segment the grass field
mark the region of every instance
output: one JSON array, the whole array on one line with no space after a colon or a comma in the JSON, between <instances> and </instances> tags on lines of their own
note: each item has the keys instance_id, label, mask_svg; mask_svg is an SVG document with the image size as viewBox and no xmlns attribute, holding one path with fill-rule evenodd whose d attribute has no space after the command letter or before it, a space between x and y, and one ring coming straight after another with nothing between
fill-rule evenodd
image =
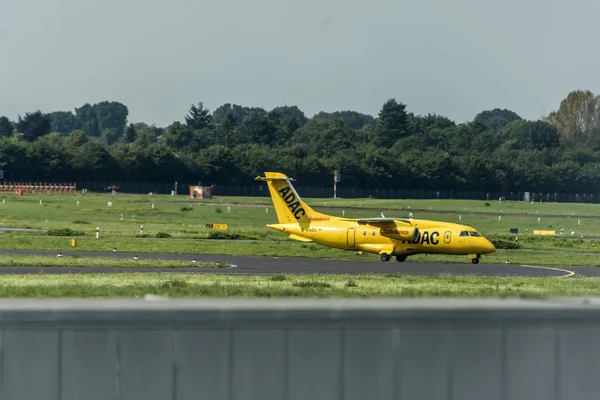
<instances>
[{"instance_id":1,"label":"grass field","mask_svg":"<svg viewBox=\"0 0 600 400\"><path fill-rule=\"evenodd\" d=\"M0 228L30 229L22 232L6 231L0 234L0 247L8 249L40 249L69 250L73 236L79 238L76 249L97 250L110 250L114 247L128 251L151 252L250 254L292 256L352 257L351 253L328 249L318 249L291 240L284 234L269 229L264 226L277 220L269 198L217 198L209 200L193 200L183 196L86 194L74 196L0 196ZM321 212L346 217L371 217L375 216L408 217L411 212L415 218L464 223L474 227L491 239L518 240L520 249L539 250L558 250L564 253L600 252L600 240L600 231L600 205L588 204L528 203L519 202L507 203L490 202L488 207L482 201L446 200L411 201L367 199L309 199L308 203ZM563 231L557 238L531 235L535 229ZM228 224L228 231L208 230L206 224ZM519 228L519 235L508 234L510 228ZM95 239L97 227L100 232L100 240ZM224 240L235 240L234 245ZM424 211L415 211L420 206Z\"/></svg>"},{"instance_id":2,"label":"grass field","mask_svg":"<svg viewBox=\"0 0 600 400\"><path fill-rule=\"evenodd\" d=\"M210 254L353 259L374 259L378 256L333 249L311 243L294 242L284 234L270 230L264 225L277 222L270 198L225 197L208 200L193 200L183 196L86 194L74 196L0 196L0 228L18 228L26 231L0 231L0 248L66 251L112 251L180 253L193 255ZM146 294L177 296L230 296L267 297L290 296L345 297L448 296L527 296L600 294L596 278L495 278L461 277L335 276L306 277L296 276L263 277L118 274L114 275L65 275L1 276L0 297L121 296L142 296ZM501 248L494 254L484 256L482 261L503 263L507 258L514 264L600 267L600 205L510 202L450 200L306 199L319 212L348 217L378 217L383 212L386 217L408 217L411 212L414 218L464 223L474 227L494 241L517 249ZM127 260L78 257L1 256L0 265L26 266L165 267L175 268L193 266L187 261ZM468 257L424 255L411 256L410 261L445 261L469 263ZM534 229L565 231L556 237L531 235ZM210 230L206 224L229 224L226 231ZM196 263L197 268L221 268L222 264ZM519 235L509 234L509 228L519 228ZM71 238L77 238L77 246L71 247ZM96 239L96 227L100 229L100 238ZM513 244L518 235L518 246Z\"/></svg>"},{"instance_id":3,"label":"grass field","mask_svg":"<svg viewBox=\"0 0 600 400\"><path fill-rule=\"evenodd\" d=\"M486 297L490 296L513 297L575 296L600 295L600 286L595 278L520 278L456 277L439 276L431 277L415 277L395 275L367 275L305 276L283 275L249 277L245 276L188 275L184 274L126 274L110 275L76 274L67 276L52 275L4 276L0 288L0 297L142 297L147 295L177 297L318 297L322 298L339 297L361 298L368 297Z\"/></svg>"},{"instance_id":4,"label":"grass field","mask_svg":"<svg viewBox=\"0 0 600 400\"><path fill-rule=\"evenodd\" d=\"M229 264L221 263L184 261L176 260L149 260L141 258L137 259L116 259L96 257L86 257L74 256L58 258L56 257L32 256L0 256L0 266L20 266L43 267L84 267L107 268L172 268L188 268L192 267L197 268L224 268L229 267Z\"/></svg>"},{"instance_id":5,"label":"grass field","mask_svg":"<svg viewBox=\"0 0 600 400\"><path fill-rule=\"evenodd\" d=\"M13 228L52 229L70 228L92 236L98 226L103 235L135 236L140 234L140 226L144 225L144 235L155 235L162 231L178 237L197 236L208 232L204 225L212 223L227 223L235 231L252 231L259 239L273 235L264 225L277 221L269 198L248 198L230 197L206 200L189 199L183 196L175 197L166 196L85 194L76 196L0 196L0 226ZM600 230L596 224L600 219L600 204L532 203L517 202L500 204L492 202L490 207L486 207L482 201L444 200L401 201L397 200L357 199L350 200L336 199L307 199L308 204L319 211L334 215L352 217L368 217L379 216L382 211L386 216L408 217L411 212L414 218L439 220L473 225L486 234L507 233L509 228L519 228L521 233L538 229L565 229L565 233L575 230L577 235L600 236Z\"/></svg>"}]
</instances>

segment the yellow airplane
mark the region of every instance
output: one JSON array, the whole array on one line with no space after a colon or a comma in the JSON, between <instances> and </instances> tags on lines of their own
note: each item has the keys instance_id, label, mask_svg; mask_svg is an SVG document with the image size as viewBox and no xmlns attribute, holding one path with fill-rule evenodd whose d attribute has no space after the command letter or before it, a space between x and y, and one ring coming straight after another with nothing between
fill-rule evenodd
<instances>
[{"instance_id":1,"label":"yellow airplane","mask_svg":"<svg viewBox=\"0 0 600 400\"><path fill-rule=\"evenodd\" d=\"M468 255L474 265L479 263L481 255L496 252L494 245L473 228L466 225L437 221L397 218L385 218L382 212L382 218L363 218L355 219L335 217L317 212L304 203L291 183L292 179L281 173L275 172L265 172L265 177L257 176L255 180L266 181L273 201L278 220L278 224L268 224L267 227L289 234L292 239L305 242L313 242L323 245L340 249L366 252L380 255L382 261L388 261L395 255L397 261L404 262L409 255L422 254L437 254Z\"/></svg>"}]
</instances>

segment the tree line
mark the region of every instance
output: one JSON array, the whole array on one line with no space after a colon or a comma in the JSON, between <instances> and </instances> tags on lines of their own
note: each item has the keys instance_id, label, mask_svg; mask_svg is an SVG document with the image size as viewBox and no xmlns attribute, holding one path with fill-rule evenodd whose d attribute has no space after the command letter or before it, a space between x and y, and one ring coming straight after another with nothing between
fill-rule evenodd
<instances>
[{"instance_id":1,"label":"tree line","mask_svg":"<svg viewBox=\"0 0 600 400\"><path fill-rule=\"evenodd\" d=\"M408 110L406 104L390 99L383 104L377 116L347 110L319 113L309 118L297 106L281 106L270 110L227 103L210 112L201 102L191 106L181 120L164 127L128 122L128 107L120 102L110 101L84 105L72 111L30 112L14 121L0 116L0 165L6 180L71 182L96 181L164 183L178 181L220 185L253 183L253 178L267 170L284 172L295 178L304 186L331 186L334 170L340 170L343 186L348 187L414 189L594 193L600 181L600 97L589 91L578 90L568 94L558 109L537 120L527 120L510 110L497 108L480 112L470 122L458 123L438 114L416 115Z\"/></svg>"}]
</instances>

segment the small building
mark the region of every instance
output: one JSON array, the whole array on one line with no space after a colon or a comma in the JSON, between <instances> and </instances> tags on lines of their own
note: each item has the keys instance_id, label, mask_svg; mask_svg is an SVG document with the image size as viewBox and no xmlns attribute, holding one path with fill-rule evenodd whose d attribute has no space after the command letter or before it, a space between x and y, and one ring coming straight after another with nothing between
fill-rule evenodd
<instances>
[{"instance_id":1,"label":"small building","mask_svg":"<svg viewBox=\"0 0 600 400\"><path fill-rule=\"evenodd\" d=\"M190 186L190 198L199 198L208 199L212 198L213 188L212 186Z\"/></svg>"}]
</instances>

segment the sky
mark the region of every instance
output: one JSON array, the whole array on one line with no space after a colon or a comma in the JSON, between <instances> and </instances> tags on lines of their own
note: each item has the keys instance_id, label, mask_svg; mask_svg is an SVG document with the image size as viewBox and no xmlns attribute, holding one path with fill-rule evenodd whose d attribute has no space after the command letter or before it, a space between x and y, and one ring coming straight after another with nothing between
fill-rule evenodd
<instances>
[{"instance_id":1,"label":"sky","mask_svg":"<svg viewBox=\"0 0 600 400\"><path fill-rule=\"evenodd\" d=\"M72 110L84 104L107 100L123 102L129 109L129 122L143 122L164 126L183 120L191 105L201 102L211 111L225 102L269 109L282 105L297 105L309 118L320 111L354 110L376 116L386 100L392 98L407 105L407 111L417 114L437 113L460 123L472 120L481 110L506 107L527 119L536 119L556 109L571 90L589 90L600 95L600 54L597 50L596 27L600 4L598 0L361 0L1 0L0 5L0 114L15 120L26 112Z\"/></svg>"}]
</instances>

